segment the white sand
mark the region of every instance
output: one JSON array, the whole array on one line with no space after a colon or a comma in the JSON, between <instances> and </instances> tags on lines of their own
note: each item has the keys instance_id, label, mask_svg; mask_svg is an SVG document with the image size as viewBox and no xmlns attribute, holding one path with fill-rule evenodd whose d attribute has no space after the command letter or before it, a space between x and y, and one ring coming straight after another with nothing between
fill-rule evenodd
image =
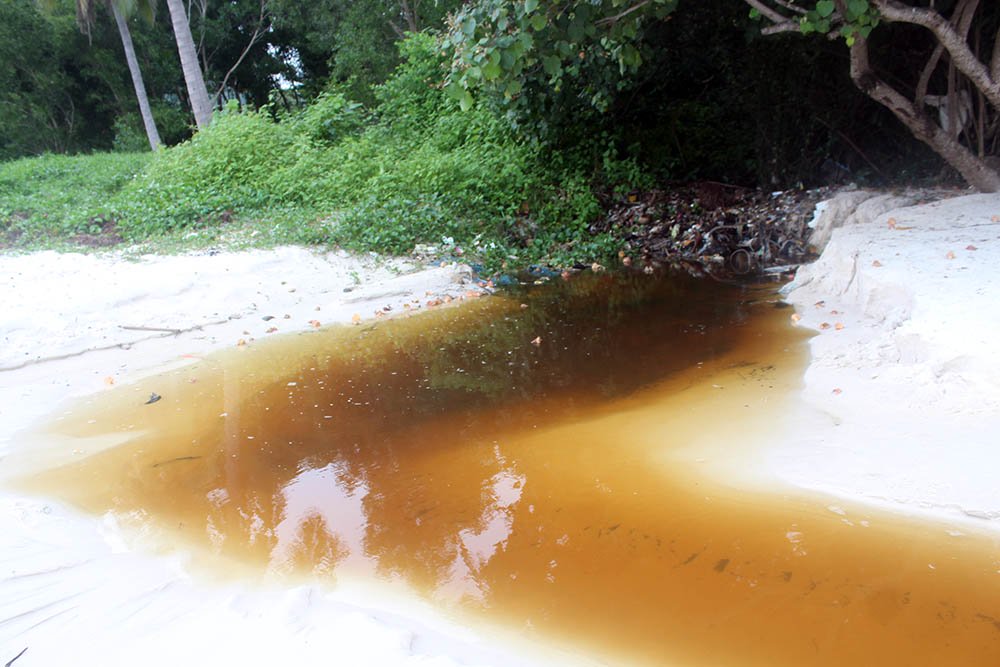
<instances>
[{"instance_id":1,"label":"white sand","mask_svg":"<svg viewBox=\"0 0 1000 667\"><path fill-rule=\"evenodd\" d=\"M1000 528L1000 488L995 472L1000 469L1000 258L1000 195L974 195L888 211L877 201L836 230L818 261L801 269L786 291L801 318L798 324L819 331L810 343L812 359L805 376L802 408L789 419L788 430L768 452L765 467L795 485L904 512L986 519L976 523L986 529Z\"/></svg>"},{"instance_id":2,"label":"white sand","mask_svg":"<svg viewBox=\"0 0 1000 667\"><path fill-rule=\"evenodd\" d=\"M923 206L887 211L913 199L845 194L825 207L827 218L850 219L834 232L819 262L801 269L787 296L801 316L798 325L817 329L800 402L759 459L756 473L855 502L878 504L902 512L976 518L981 526L1000 526L1000 486L994 482L1000 462L1000 350L993 338L999 334L1000 196L966 196ZM580 656L561 656L479 635L442 620L425 606L410 599L389 599L345 587L333 595L311 588L249 591L190 579L180 556L154 556L128 551L109 520L87 517L48 501L8 494L0 496L0 664L29 647L17 665L235 665L468 665L586 664ZM400 261L380 265L339 254L320 255L287 247L267 252L152 258L130 263L112 255L87 256L46 253L0 257L0 460L18 453L18 431L56 411L66 399L103 390L107 377L120 384L186 361L193 355L282 332L373 316L376 310L474 289L467 272L455 265L420 271ZM180 334L121 327L167 328Z\"/></svg>"}]
</instances>

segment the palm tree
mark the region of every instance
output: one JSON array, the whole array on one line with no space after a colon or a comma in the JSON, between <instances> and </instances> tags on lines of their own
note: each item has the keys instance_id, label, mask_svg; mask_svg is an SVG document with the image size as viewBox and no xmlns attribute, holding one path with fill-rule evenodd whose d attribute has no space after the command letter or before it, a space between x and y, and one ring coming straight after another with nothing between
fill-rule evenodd
<instances>
[{"instance_id":1,"label":"palm tree","mask_svg":"<svg viewBox=\"0 0 1000 667\"><path fill-rule=\"evenodd\" d=\"M166 0L169 11L191 105L197 126L200 130L211 123L213 105L209 98L191 32L187 14L182 0Z\"/></svg>"},{"instance_id":2,"label":"palm tree","mask_svg":"<svg viewBox=\"0 0 1000 667\"><path fill-rule=\"evenodd\" d=\"M76 0L77 20L82 31L89 36L96 17L97 2L105 2L114 17L122 43L139 106L140 112L150 146L153 151L157 150L162 143L154 120L125 15L136 9L136 0ZM147 8L151 14L152 9L151 0L145 0Z\"/></svg>"}]
</instances>

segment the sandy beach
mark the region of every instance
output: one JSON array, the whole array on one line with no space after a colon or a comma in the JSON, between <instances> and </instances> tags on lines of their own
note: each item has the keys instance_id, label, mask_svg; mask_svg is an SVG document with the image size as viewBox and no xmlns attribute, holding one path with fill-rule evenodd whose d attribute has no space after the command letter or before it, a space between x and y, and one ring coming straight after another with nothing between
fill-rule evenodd
<instances>
[{"instance_id":1,"label":"sandy beach","mask_svg":"<svg viewBox=\"0 0 1000 667\"><path fill-rule=\"evenodd\" d=\"M1000 347L992 340L1000 331L1000 195L965 195L922 204L920 194L847 191L818 207L814 240L823 253L784 288L791 326L814 330L802 391L746 479L769 480L898 513L966 524L989 532L1000 528L1000 491L993 472L1000 463ZM109 517L88 517L61 505L0 490L0 548L5 564L0 590L0 662L28 649L17 665L328 664L331 655L350 665L478 665L587 664L582 658L488 641L411 599L383 599L349 585L331 594L308 587L248 591L231 585L208 586L188 574L183 554L149 555L130 549ZM451 263L426 267L413 262L281 248L270 251L146 257L44 253L0 256L0 459L8 466L23 457L18 434L39 421L54 418L72 400L187 363L212 350L247 345L270 336L435 307L476 297L484 291L467 267Z\"/></svg>"}]
</instances>

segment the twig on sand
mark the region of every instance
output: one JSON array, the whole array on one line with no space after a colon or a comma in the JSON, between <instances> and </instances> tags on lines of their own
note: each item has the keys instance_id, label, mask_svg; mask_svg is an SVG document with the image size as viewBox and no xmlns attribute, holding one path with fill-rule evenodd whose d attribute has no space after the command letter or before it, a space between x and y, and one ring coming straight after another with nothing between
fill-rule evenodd
<instances>
[{"instance_id":1,"label":"twig on sand","mask_svg":"<svg viewBox=\"0 0 1000 667\"><path fill-rule=\"evenodd\" d=\"M5 667L9 667L28 650L28 649L27 645L22 651L15 656L11 660L6 663Z\"/></svg>"},{"instance_id":2,"label":"twig on sand","mask_svg":"<svg viewBox=\"0 0 1000 667\"><path fill-rule=\"evenodd\" d=\"M179 334L183 332L183 329L157 327L137 326L119 325L119 328L125 330L140 331L163 332L175 334Z\"/></svg>"}]
</instances>

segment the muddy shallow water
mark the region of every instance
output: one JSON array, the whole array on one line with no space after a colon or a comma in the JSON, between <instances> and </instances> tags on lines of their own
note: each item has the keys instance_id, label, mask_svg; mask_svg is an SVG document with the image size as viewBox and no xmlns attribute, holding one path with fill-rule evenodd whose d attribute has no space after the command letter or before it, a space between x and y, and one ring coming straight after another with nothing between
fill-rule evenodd
<instances>
[{"instance_id":1,"label":"muddy shallow water","mask_svg":"<svg viewBox=\"0 0 1000 667\"><path fill-rule=\"evenodd\" d=\"M40 437L59 441L75 460L19 481L20 487L69 500L94 513L112 512L149 549L194 549L196 567L211 575L336 583L358 579L414 588L449 613L620 664L708 665L995 664L1000 660L1000 553L996 539L900 519L785 488L733 485L770 439L778 439L807 357L803 336L788 325L788 314L767 290L638 277L593 276L435 312L260 342L86 400Z\"/></svg>"}]
</instances>

